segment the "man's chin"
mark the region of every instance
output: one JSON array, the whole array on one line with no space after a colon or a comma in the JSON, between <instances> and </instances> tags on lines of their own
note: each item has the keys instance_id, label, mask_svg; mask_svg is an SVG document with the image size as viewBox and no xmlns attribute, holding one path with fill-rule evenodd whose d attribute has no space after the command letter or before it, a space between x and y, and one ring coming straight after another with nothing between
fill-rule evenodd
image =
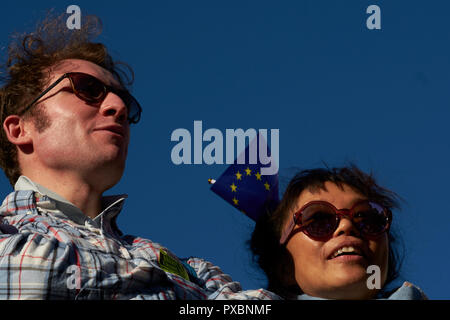
<instances>
[{"instance_id":1,"label":"man's chin","mask_svg":"<svg viewBox=\"0 0 450 320\"><path fill-rule=\"evenodd\" d=\"M120 161L104 159L104 161L99 162L93 169L91 173L89 173L87 178L96 184L102 184L102 189L106 190L111 188L119 182L123 175L125 167L125 161Z\"/></svg>"},{"instance_id":2,"label":"man's chin","mask_svg":"<svg viewBox=\"0 0 450 320\"><path fill-rule=\"evenodd\" d=\"M100 167L112 168L116 168L116 170L124 170L127 157L127 149L114 145L109 145L107 146L102 146L93 157Z\"/></svg>"}]
</instances>

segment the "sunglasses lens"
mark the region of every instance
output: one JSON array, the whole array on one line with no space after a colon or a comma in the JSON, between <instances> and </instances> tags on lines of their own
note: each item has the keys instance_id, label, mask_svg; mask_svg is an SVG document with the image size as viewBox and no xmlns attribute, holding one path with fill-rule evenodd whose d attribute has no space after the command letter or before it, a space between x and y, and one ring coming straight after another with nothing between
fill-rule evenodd
<instances>
[{"instance_id":1,"label":"sunglasses lens","mask_svg":"<svg viewBox=\"0 0 450 320\"><path fill-rule=\"evenodd\" d=\"M135 123L139 122L142 110L139 104L135 98L127 91L120 91L120 96L123 101L126 105L128 109L128 118L130 123Z\"/></svg>"},{"instance_id":2,"label":"sunglasses lens","mask_svg":"<svg viewBox=\"0 0 450 320\"><path fill-rule=\"evenodd\" d=\"M361 232L367 235L378 235L384 232L387 228L389 223L387 214L383 207L375 203L368 202L362 204L355 209L354 222L358 228Z\"/></svg>"},{"instance_id":3,"label":"sunglasses lens","mask_svg":"<svg viewBox=\"0 0 450 320\"><path fill-rule=\"evenodd\" d=\"M337 222L336 215L333 209L323 204L314 204L304 209L302 215L302 219L301 223L304 227L306 231L311 237L318 238L323 238L327 237L335 231Z\"/></svg>"},{"instance_id":4,"label":"sunglasses lens","mask_svg":"<svg viewBox=\"0 0 450 320\"><path fill-rule=\"evenodd\" d=\"M139 122L142 110L142 109L136 99L126 90L107 88L101 81L94 77L87 74L79 73L72 73L70 76L74 89L76 95L80 98L88 102L97 103L103 100L109 90L111 90L120 97L128 109L128 119L130 123L135 123Z\"/></svg>"},{"instance_id":5,"label":"sunglasses lens","mask_svg":"<svg viewBox=\"0 0 450 320\"><path fill-rule=\"evenodd\" d=\"M86 74L72 74L71 79L75 90L75 94L84 100L88 102L98 102L104 98L106 91L106 89L103 83L94 77Z\"/></svg>"}]
</instances>

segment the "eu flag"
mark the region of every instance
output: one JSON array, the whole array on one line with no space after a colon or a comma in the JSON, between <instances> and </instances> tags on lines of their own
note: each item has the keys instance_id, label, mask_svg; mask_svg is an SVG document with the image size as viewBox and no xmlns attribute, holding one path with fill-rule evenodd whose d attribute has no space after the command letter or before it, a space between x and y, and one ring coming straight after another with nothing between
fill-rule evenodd
<instances>
[{"instance_id":1,"label":"eu flag","mask_svg":"<svg viewBox=\"0 0 450 320\"><path fill-rule=\"evenodd\" d=\"M251 148L252 144L256 144L259 148L266 147L270 151L264 139L261 135L257 135L249 144L245 149L213 184L210 189L229 203L255 221L267 210L273 210L279 202L278 179L278 173L271 175L261 175L261 168L266 166L261 163L258 156L255 164L250 164L250 150L254 150L257 148ZM246 164L239 164L237 159L241 159L245 154Z\"/></svg>"}]
</instances>

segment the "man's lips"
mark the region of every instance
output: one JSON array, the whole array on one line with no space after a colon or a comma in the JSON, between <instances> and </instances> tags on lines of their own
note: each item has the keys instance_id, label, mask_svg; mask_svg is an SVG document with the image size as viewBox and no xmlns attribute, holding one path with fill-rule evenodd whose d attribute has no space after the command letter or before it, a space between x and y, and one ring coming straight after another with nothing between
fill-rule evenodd
<instances>
[{"instance_id":1,"label":"man's lips","mask_svg":"<svg viewBox=\"0 0 450 320\"><path fill-rule=\"evenodd\" d=\"M126 136L126 131L124 127L119 125L106 125L108 126L103 126L95 128L94 131L100 131L104 130L105 131L109 131L116 134L121 136L124 137Z\"/></svg>"}]
</instances>

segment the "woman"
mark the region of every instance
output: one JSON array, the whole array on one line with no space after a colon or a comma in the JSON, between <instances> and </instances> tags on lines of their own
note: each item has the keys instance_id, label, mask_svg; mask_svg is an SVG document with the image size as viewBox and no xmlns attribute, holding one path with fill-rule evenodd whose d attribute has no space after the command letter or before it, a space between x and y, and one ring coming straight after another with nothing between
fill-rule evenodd
<instances>
[{"instance_id":1,"label":"woman","mask_svg":"<svg viewBox=\"0 0 450 320\"><path fill-rule=\"evenodd\" d=\"M392 222L392 209L398 208L395 193L377 185L373 178L355 167L305 170L296 175L290 182L281 201L273 213L269 212L258 220L251 241L251 248L260 266L268 277L268 289L287 299L427 299L420 289L406 282L399 288L389 292L389 284L398 277L399 268L397 255L393 246L394 238L390 230Z\"/></svg>"}]
</instances>

